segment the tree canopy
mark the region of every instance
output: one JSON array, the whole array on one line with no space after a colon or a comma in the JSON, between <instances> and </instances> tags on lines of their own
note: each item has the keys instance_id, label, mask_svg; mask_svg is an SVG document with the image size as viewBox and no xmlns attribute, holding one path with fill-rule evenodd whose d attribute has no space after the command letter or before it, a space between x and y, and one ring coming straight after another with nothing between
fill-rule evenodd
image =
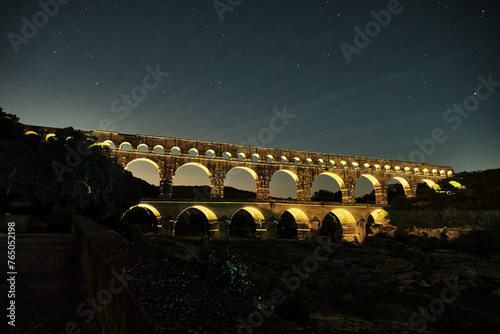
<instances>
[{"instance_id":1,"label":"tree canopy","mask_svg":"<svg viewBox=\"0 0 500 334\"><path fill-rule=\"evenodd\" d=\"M138 203L141 197L141 191L139 183L130 172L125 170L107 155L109 147L98 143L96 138L70 127L56 130L55 136L46 141L35 134L25 134L23 125L15 115L7 114L0 108L0 211L5 212L19 211L37 215L54 215L68 222L72 214L82 214L101 222L108 222L116 219L130 207Z\"/></svg>"}]
</instances>

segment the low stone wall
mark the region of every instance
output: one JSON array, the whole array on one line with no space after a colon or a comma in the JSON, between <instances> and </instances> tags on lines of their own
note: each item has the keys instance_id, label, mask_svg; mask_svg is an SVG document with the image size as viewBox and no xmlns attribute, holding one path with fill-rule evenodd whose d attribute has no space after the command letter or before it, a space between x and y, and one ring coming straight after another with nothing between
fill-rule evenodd
<instances>
[{"instance_id":1,"label":"low stone wall","mask_svg":"<svg viewBox=\"0 0 500 334\"><path fill-rule=\"evenodd\" d=\"M238 331L238 317L247 321L250 314L260 314L254 306L215 287L183 271L174 265L158 257L152 252L139 247L115 232L106 228L87 218L79 216L74 216L72 229L75 249L79 254L89 288L90 299L88 301L98 318L101 333L248 333L254 333L304 333L299 327L276 316L263 317L262 324ZM254 316L254 324L258 318Z\"/></svg>"},{"instance_id":2,"label":"low stone wall","mask_svg":"<svg viewBox=\"0 0 500 334\"><path fill-rule=\"evenodd\" d=\"M27 233L28 227L32 219L32 217L28 215L14 214L0 214L0 234L6 234L7 232L9 222L15 222L16 234L20 234Z\"/></svg>"}]
</instances>

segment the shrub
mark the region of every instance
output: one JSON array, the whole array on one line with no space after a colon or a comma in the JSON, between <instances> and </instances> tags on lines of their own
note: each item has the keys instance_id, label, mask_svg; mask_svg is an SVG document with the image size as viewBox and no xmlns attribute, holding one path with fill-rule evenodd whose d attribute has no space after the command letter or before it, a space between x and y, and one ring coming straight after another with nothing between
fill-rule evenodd
<instances>
[{"instance_id":1,"label":"shrub","mask_svg":"<svg viewBox=\"0 0 500 334\"><path fill-rule=\"evenodd\" d=\"M220 287L243 297L247 297L249 290L253 287L253 283L248 279L248 267L241 259L239 255L232 249L226 249L223 253L219 253L210 247L208 238L204 238L198 259L200 278L204 279Z\"/></svg>"}]
</instances>

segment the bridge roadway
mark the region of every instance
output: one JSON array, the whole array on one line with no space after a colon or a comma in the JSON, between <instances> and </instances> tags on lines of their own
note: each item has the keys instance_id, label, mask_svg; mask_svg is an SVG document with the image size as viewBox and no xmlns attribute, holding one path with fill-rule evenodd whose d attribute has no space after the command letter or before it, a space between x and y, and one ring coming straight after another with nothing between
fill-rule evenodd
<instances>
[{"instance_id":1,"label":"bridge roadway","mask_svg":"<svg viewBox=\"0 0 500 334\"><path fill-rule=\"evenodd\" d=\"M276 200L260 201L234 201L214 200L195 202L191 200L143 200L137 206L147 210L155 215L161 227L160 232L171 236L175 236L175 226L181 215L186 212L200 212L208 219L211 238L217 239L229 239L231 220L237 212L246 211L253 219L255 224L257 237L264 239L273 239L277 237L277 223L280 217L286 212L290 213L294 218L297 225L297 234L299 239L310 238L319 235L319 229L325 217L330 213L334 214L339 220L342 227L344 240L362 242L366 235L366 223L371 216L376 223L385 223L385 218L382 206L374 204L351 204L330 202L326 203L321 202Z\"/></svg>"}]
</instances>

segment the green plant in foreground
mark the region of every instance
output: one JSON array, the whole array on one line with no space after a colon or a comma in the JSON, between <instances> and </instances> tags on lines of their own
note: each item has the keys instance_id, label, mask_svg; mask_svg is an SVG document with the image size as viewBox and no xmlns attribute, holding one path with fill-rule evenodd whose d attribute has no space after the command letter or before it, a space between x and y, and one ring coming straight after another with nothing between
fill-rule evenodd
<instances>
[{"instance_id":1,"label":"green plant in foreground","mask_svg":"<svg viewBox=\"0 0 500 334\"><path fill-rule=\"evenodd\" d=\"M198 260L200 267L200 277L220 287L228 290L240 296L246 297L253 285L253 284L248 277L248 268L241 259L239 255L232 249L227 249L223 252L219 253L212 249L207 238L204 238Z\"/></svg>"}]
</instances>

